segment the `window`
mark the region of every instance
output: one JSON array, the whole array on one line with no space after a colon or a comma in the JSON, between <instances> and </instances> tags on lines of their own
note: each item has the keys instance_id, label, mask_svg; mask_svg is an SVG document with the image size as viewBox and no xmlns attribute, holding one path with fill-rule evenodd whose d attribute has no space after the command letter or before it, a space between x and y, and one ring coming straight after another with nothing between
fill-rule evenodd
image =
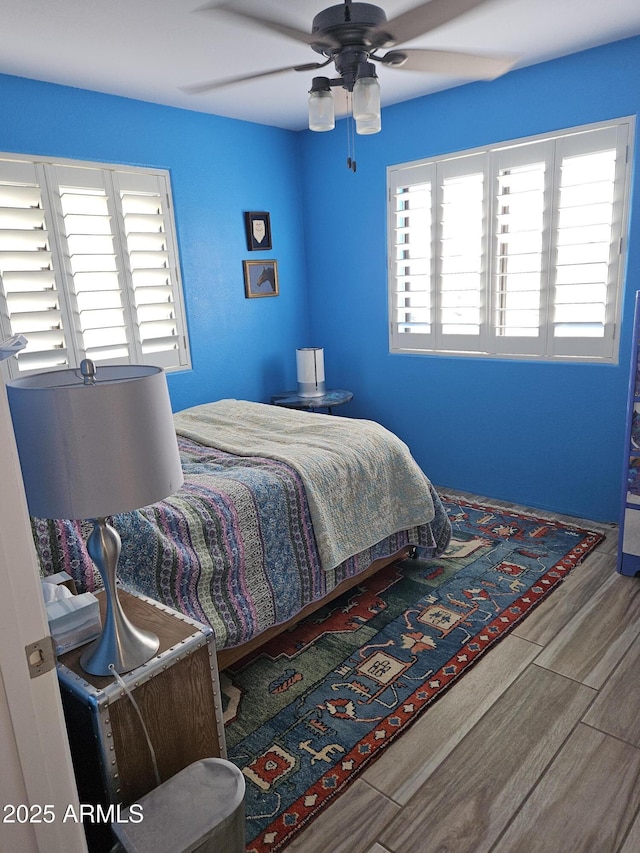
<instances>
[{"instance_id":1,"label":"window","mask_svg":"<svg viewBox=\"0 0 640 853\"><path fill-rule=\"evenodd\" d=\"M133 363L157 365L169 371L189 367L189 352L171 203L168 172L62 161L27 159L0 154L0 339L21 333L29 342L17 358L6 362L12 378L33 371L78 367L83 357L112 364Z\"/></svg>"},{"instance_id":2,"label":"window","mask_svg":"<svg viewBox=\"0 0 640 853\"><path fill-rule=\"evenodd\" d=\"M617 360L617 326L623 268L622 259L629 175L628 152L632 134L631 120L570 130L547 137L516 141L495 147L388 168L389 240L390 344L393 352L420 352L550 359L574 359L613 362Z\"/></svg>"}]
</instances>

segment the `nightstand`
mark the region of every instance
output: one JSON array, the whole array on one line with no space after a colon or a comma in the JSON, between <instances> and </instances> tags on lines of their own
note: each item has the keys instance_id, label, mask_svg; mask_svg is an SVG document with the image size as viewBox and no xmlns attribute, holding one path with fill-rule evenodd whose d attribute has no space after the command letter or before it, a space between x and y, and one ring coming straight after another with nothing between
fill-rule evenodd
<instances>
[{"instance_id":1,"label":"nightstand","mask_svg":"<svg viewBox=\"0 0 640 853\"><path fill-rule=\"evenodd\" d=\"M329 414L332 414L332 409L337 406L345 404L352 400L354 393L346 390L332 390L326 392L324 395L315 397L303 397L292 391L274 395L271 398L271 403L278 406L294 409L316 411L314 410L326 408Z\"/></svg>"},{"instance_id":2,"label":"nightstand","mask_svg":"<svg viewBox=\"0 0 640 853\"><path fill-rule=\"evenodd\" d=\"M121 676L131 693L141 713L153 748L161 782L166 780L199 759L226 756L222 711L214 637L212 629L144 596L119 591L119 597L126 614L136 626L153 632L161 639L158 653L147 663ZM134 704L119 683L109 676L93 676L80 668L81 647L60 655L57 668L80 802L105 806L112 804L128 806L157 786L151 752ZM108 824L84 822L90 851L108 851L113 843ZM104 621L104 593L98 593L102 614Z\"/></svg>"}]
</instances>

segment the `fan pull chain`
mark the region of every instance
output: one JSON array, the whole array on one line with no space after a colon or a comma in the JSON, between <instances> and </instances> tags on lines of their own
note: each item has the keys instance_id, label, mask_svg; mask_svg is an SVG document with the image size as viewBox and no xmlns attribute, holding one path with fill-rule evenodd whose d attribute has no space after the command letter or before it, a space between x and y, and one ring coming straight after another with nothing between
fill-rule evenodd
<instances>
[{"instance_id":1,"label":"fan pull chain","mask_svg":"<svg viewBox=\"0 0 640 853\"><path fill-rule=\"evenodd\" d=\"M355 174L357 166L355 158L355 141L354 122L352 104L352 93L347 91L347 107L348 111L347 122L347 167Z\"/></svg>"}]
</instances>

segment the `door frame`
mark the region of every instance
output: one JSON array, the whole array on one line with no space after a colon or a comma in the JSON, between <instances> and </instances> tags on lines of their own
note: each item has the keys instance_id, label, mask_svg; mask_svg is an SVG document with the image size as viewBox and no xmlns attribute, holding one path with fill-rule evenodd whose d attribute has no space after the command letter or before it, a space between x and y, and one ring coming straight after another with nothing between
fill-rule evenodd
<instances>
[{"instance_id":1,"label":"door frame","mask_svg":"<svg viewBox=\"0 0 640 853\"><path fill-rule=\"evenodd\" d=\"M0 849L46 853L86 853L87 847L82 824L70 817L69 805L78 813L78 797L55 667L42 675L31 678L25 647L46 638L49 634L41 587L39 571L3 375L0 369L0 548L0 716L0 753L8 758L7 772L3 769L0 827ZM11 805L29 806L25 822L8 823ZM37 821L39 807L49 806L47 822Z\"/></svg>"}]
</instances>

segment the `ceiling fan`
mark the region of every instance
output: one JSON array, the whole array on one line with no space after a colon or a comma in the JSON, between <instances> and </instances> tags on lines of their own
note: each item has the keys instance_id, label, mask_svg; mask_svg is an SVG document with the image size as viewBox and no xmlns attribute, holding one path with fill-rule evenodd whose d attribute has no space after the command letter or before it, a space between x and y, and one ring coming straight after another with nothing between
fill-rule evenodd
<instances>
[{"instance_id":1,"label":"ceiling fan","mask_svg":"<svg viewBox=\"0 0 640 853\"><path fill-rule=\"evenodd\" d=\"M433 49L404 48L398 46L432 30L487 2L487 0L428 0L388 21L383 9L373 4L346 0L341 4L332 6L314 15L310 34L298 29L286 21L238 8L234 2L213 3L197 10L223 12L306 44L323 57L322 61L277 68L184 87L184 91L193 94L208 92L236 83L272 76L289 71L309 71L324 68L332 62L339 76L331 79L323 76L314 77L309 98L309 125L312 130L331 130L335 123L331 88L338 86L353 94L353 113L357 133L374 133L380 130L380 92L374 63L394 69L436 73L471 79L494 79L509 70L516 61L514 57L480 55Z\"/></svg>"}]
</instances>

